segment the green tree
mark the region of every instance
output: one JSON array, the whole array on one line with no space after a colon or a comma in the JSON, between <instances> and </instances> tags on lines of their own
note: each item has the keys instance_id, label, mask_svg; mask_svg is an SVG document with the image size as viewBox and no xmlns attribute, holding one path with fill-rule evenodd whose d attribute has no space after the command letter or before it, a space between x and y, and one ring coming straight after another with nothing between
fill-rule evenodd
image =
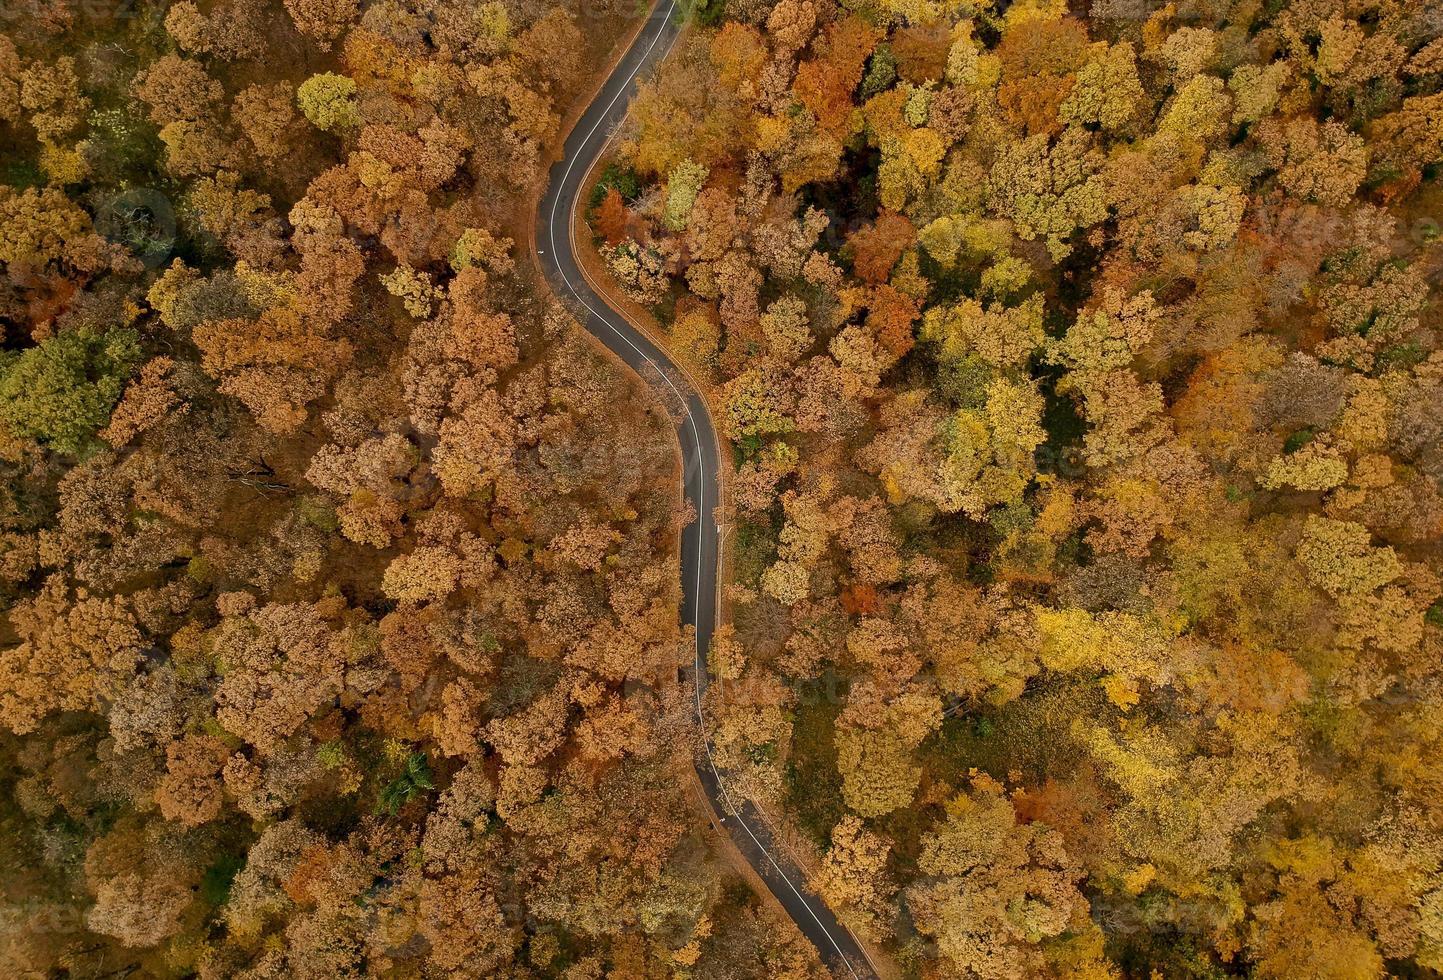
<instances>
[{"instance_id":1,"label":"green tree","mask_svg":"<svg viewBox=\"0 0 1443 980\"><path fill-rule=\"evenodd\" d=\"M435 789L429 764L424 752L412 752L407 756L403 771L398 777L384 787L380 795L378 810L394 816L413 798L425 792Z\"/></svg>"},{"instance_id":2,"label":"green tree","mask_svg":"<svg viewBox=\"0 0 1443 980\"><path fill-rule=\"evenodd\" d=\"M36 440L62 453L77 454L92 440L97 429L104 425L142 355L134 331L117 327L102 334L84 330L59 334L23 352L7 354L0 364L0 416L15 435Z\"/></svg>"}]
</instances>

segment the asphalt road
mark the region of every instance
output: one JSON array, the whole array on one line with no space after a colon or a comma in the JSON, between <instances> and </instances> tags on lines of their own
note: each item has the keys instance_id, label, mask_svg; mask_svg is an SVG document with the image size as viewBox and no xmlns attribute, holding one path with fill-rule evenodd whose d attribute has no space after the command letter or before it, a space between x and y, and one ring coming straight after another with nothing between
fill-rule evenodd
<instances>
[{"instance_id":1,"label":"asphalt road","mask_svg":"<svg viewBox=\"0 0 1443 980\"><path fill-rule=\"evenodd\" d=\"M677 430L683 463L683 491L698 518L683 529L681 541L682 621L695 626L696 717L705 747L697 762L697 772L718 821L830 968L843 977L869 978L877 975L860 943L805 886L805 876L777 849L768 826L749 801L730 795L713 761L703 722L703 697L709 684L705 658L716 622L721 533L712 516L721 495L720 444L705 402L683 382L685 374L666 354L591 288L576 257L571 218L583 194L585 178L625 115L638 80L665 58L681 31L675 0L658 0L637 37L568 135L562 159L552 167L547 191L538 205L536 243L541 266L560 297L580 303L585 328L644 378L675 399L680 419Z\"/></svg>"}]
</instances>

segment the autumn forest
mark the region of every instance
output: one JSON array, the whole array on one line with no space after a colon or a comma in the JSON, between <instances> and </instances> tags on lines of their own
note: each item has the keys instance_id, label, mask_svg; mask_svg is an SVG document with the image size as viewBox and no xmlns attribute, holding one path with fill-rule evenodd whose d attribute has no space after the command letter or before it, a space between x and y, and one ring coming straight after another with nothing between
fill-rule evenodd
<instances>
[{"instance_id":1,"label":"autumn forest","mask_svg":"<svg viewBox=\"0 0 1443 980\"><path fill-rule=\"evenodd\" d=\"M836 918L882 980L1363 980L1443 976L1443 22L1430 0L702 0L674 5L675 45L640 82L578 202L575 249L597 294L676 361L665 385L625 368L541 270L534 215L565 135L648 17L636 0L0 0L0 978L781 978L845 976L734 845L694 768L706 756L770 829L779 858ZM673 384L704 399L720 438L725 495L713 514L683 496ZM720 526L719 619L700 658L679 572L684 527Z\"/></svg>"}]
</instances>

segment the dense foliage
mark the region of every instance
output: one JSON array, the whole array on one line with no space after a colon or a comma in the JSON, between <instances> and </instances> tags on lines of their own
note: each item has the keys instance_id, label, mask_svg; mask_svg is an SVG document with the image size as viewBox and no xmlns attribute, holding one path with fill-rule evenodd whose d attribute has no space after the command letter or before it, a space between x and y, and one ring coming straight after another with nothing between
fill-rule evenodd
<instances>
[{"instance_id":1,"label":"dense foliage","mask_svg":"<svg viewBox=\"0 0 1443 980\"><path fill-rule=\"evenodd\" d=\"M712 643L711 736L732 784L768 811L824 898L906 975L926 977L1422 977L1443 970L1443 683L1443 355L1437 294L1443 155L1443 18L1419 0L1021 3L709 0L659 76L645 85L587 204L600 262L658 324L708 395L734 458L725 511L729 618ZM531 274L523 240L548 145L635 10L496 0L16 0L0 10L0 968L3 976L817 976L814 953L717 859L686 786L690 723L677 618L675 462L661 405L599 354Z\"/></svg>"},{"instance_id":2,"label":"dense foliage","mask_svg":"<svg viewBox=\"0 0 1443 980\"><path fill-rule=\"evenodd\" d=\"M1443 19L1419 0L1184 0L1175 3L731 0L717 28L697 31L638 100L590 215L599 251L619 287L655 315L705 388L735 453L729 536L733 625L716 640L715 739L738 784L817 843L816 885L853 925L923 977L1418 977L1443 968L1443 860L1440 533L1443 529L1443 354L1436 292L1443 142Z\"/></svg>"},{"instance_id":3,"label":"dense foliage","mask_svg":"<svg viewBox=\"0 0 1443 980\"><path fill-rule=\"evenodd\" d=\"M718 863L687 794L689 711L675 672L689 657L677 626L677 500L670 424L657 401L602 356L531 274L523 239L544 156L565 112L631 19L631 9L449 0L203 0L197 2L5 0L0 16L0 604L0 976L265 978L560 976L812 976L820 968L805 942Z\"/></svg>"}]
</instances>

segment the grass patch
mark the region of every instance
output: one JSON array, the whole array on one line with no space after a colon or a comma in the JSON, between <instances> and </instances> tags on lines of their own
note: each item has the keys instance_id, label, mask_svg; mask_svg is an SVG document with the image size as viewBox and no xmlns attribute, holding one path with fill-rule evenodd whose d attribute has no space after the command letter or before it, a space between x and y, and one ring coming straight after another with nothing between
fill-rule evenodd
<instances>
[{"instance_id":1,"label":"grass patch","mask_svg":"<svg viewBox=\"0 0 1443 980\"><path fill-rule=\"evenodd\" d=\"M205 871L200 888L200 894L203 900L212 907L219 907L228 900L233 881L246 862L246 854L224 853Z\"/></svg>"},{"instance_id":2,"label":"grass patch","mask_svg":"<svg viewBox=\"0 0 1443 980\"><path fill-rule=\"evenodd\" d=\"M1160 924L1154 928L1134 928L1119 936L1109 936L1107 954L1129 976L1163 976L1180 980L1222 980L1233 975L1222 967L1211 952L1203 948L1195 937L1183 935Z\"/></svg>"},{"instance_id":3,"label":"grass patch","mask_svg":"<svg viewBox=\"0 0 1443 980\"><path fill-rule=\"evenodd\" d=\"M26 156L0 163L0 184L6 185L17 191L44 186L46 181L36 159L30 156Z\"/></svg>"},{"instance_id":4,"label":"grass patch","mask_svg":"<svg viewBox=\"0 0 1443 980\"><path fill-rule=\"evenodd\" d=\"M1090 678L1060 677L1000 707L986 706L946 719L940 730L919 746L918 755L928 776L935 781L945 781L960 788L965 782L970 769L977 768L1002 781L1010 769L1019 769L1028 783L1039 784L1049 776L1065 780L1083 761L1084 751L1071 736L1071 720L1112 716L1101 688Z\"/></svg>"},{"instance_id":5,"label":"grass patch","mask_svg":"<svg viewBox=\"0 0 1443 980\"><path fill-rule=\"evenodd\" d=\"M777 551L776 529L770 524L760 521L742 521L737 524L728 541L731 550L735 581L755 588L764 570L774 561Z\"/></svg>"},{"instance_id":6,"label":"grass patch","mask_svg":"<svg viewBox=\"0 0 1443 980\"><path fill-rule=\"evenodd\" d=\"M823 848L829 846L831 829L847 812L842 796L842 780L836 764L837 754L833 739L836 718L842 706L840 697L825 696L833 688L822 680L805 684L800 693L800 702L794 717L791 746L785 773L786 804L799 826Z\"/></svg>"},{"instance_id":7,"label":"grass patch","mask_svg":"<svg viewBox=\"0 0 1443 980\"><path fill-rule=\"evenodd\" d=\"M1043 426L1048 438L1036 449L1036 462L1040 472L1057 474L1066 477L1076 477L1081 469L1078 451L1082 445L1087 431L1087 426L1072 396L1058 393L1057 387L1062 375L1061 370L1054 365L1038 365L1039 387L1044 398Z\"/></svg>"}]
</instances>

